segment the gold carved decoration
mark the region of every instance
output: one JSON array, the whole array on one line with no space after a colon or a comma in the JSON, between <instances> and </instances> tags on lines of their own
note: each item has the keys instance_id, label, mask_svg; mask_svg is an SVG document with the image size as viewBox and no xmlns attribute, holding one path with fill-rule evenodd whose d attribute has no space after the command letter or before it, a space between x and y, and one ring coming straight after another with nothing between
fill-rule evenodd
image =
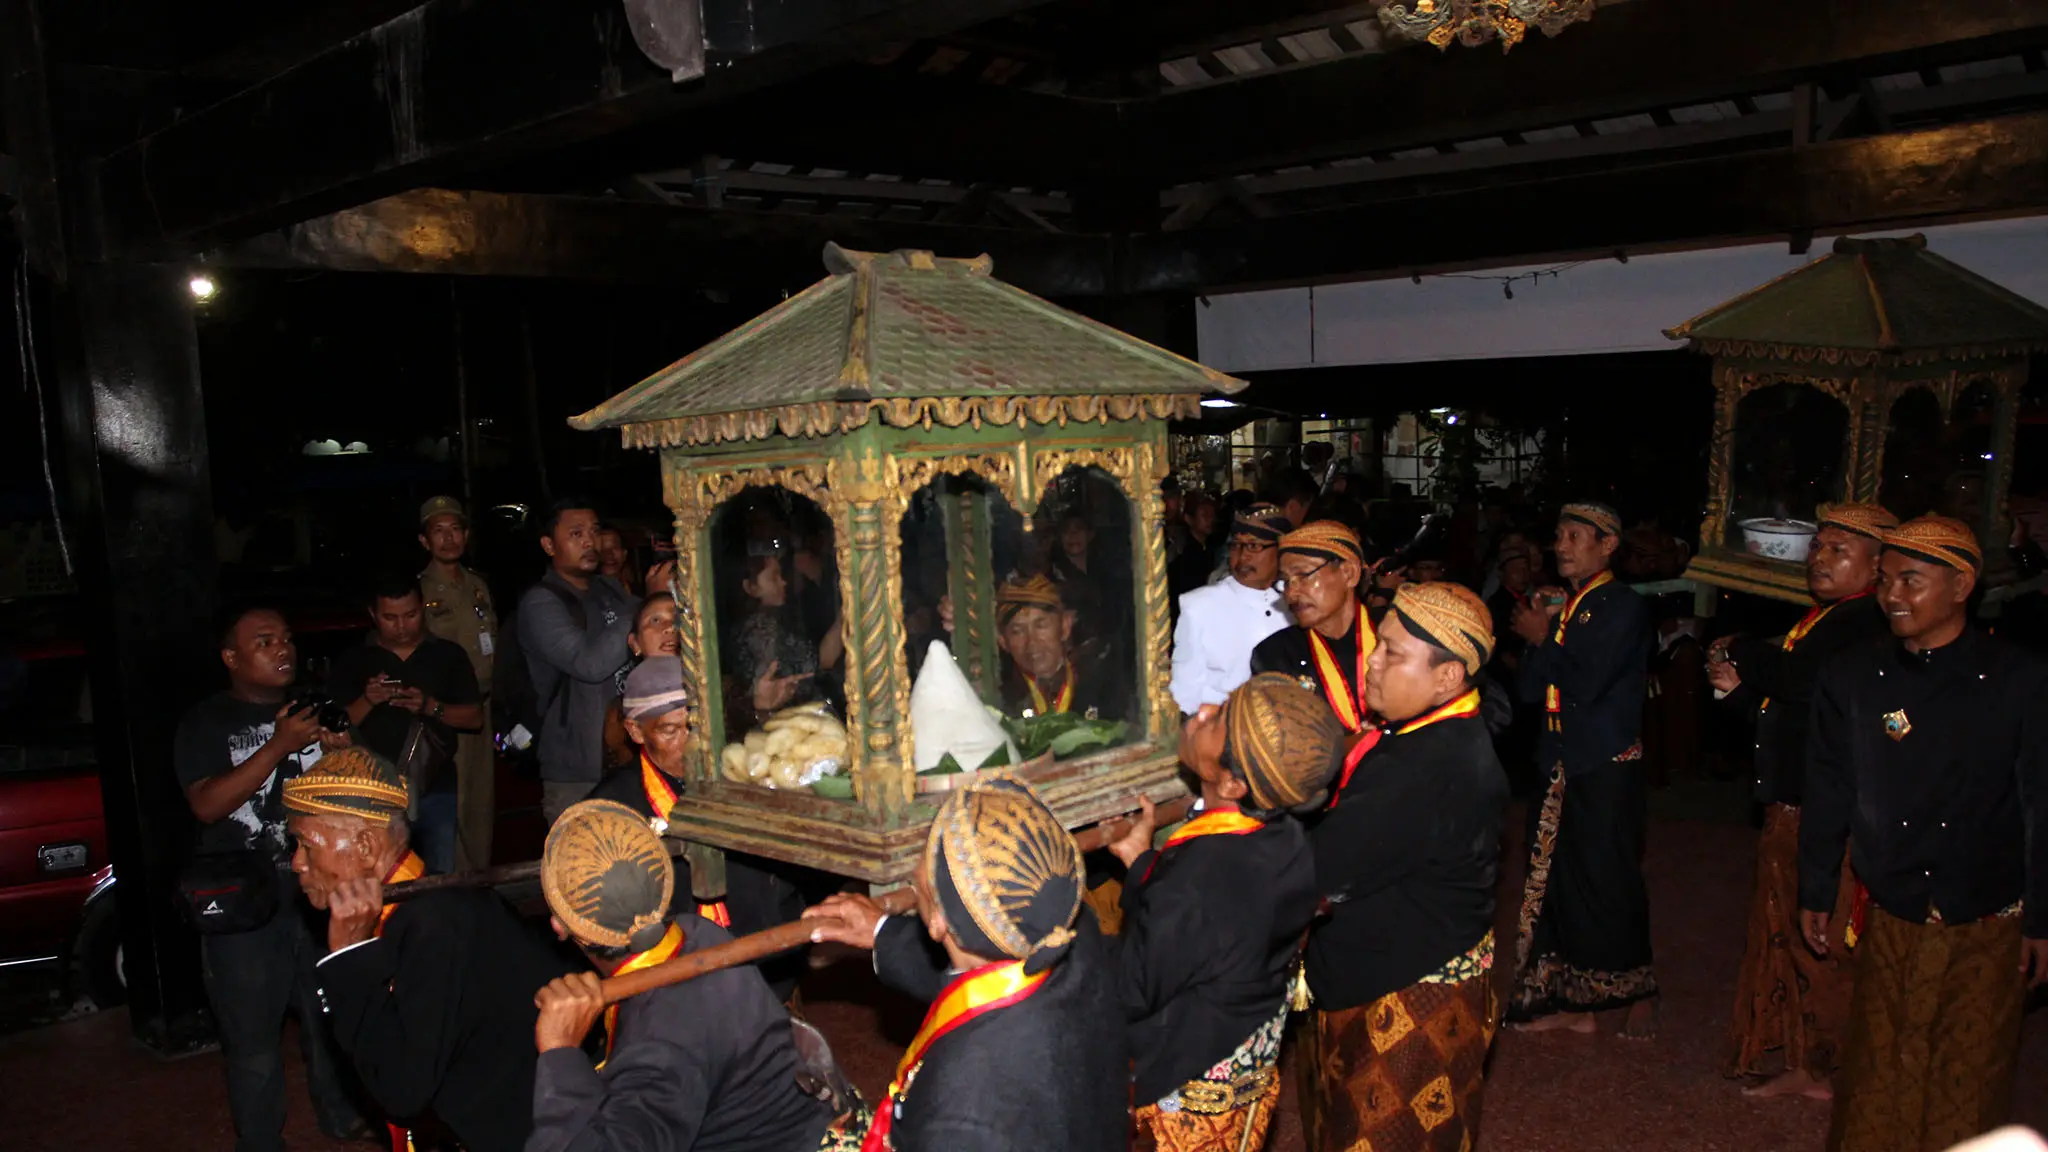
<instances>
[{"instance_id":1,"label":"gold carved decoration","mask_svg":"<svg viewBox=\"0 0 2048 1152\"><path fill-rule=\"evenodd\" d=\"M1043 396L895 397L855 401L822 401L737 412L681 417L627 424L621 427L622 442L629 448L692 447L784 437L795 439L849 433L877 418L895 428L969 425L1064 426L1070 423L1108 423L1112 421L1188 419L1199 415L1200 396L1193 393Z\"/></svg>"},{"instance_id":2,"label":"gold carved decoration","mask_svg":"<svg viewBox=\"0 0 2048 1152\"><path fill-rule=\"evenodd\" d=\"M1018 502L1017 477L1017 460L1008 452L991 451L965 454L925 457L898 457L898 481L904 497L903 503L906 510L910 496L941 476L960 474L968 474L980 477L1000 492L1014 508Z\"/></svg>"},{"instance_id":3,"label":"gold carved decoration","mask_svg":"<svg viewBox=\"0 0 2048 1152\"><path fill-rule=\"evenodd\" d=\"M1041 494L1072 466L1096 466L1123 483L1128 496L1133 469L1133 449L1125 447L1101 448L1047 449L1031 453L1035 492ZM1138 508L1134 500L1132 509Z\"/></svg>"},{"instance_id":4,"label":"gold carved decoration","mask_svg":"<svg viewBox=\"0 0 2048 1152\"><path fill-rule=\"evenodd\" d=\"M1134 541L1142 574L1141 590L1144 627L1140 650L1145 654L1145 687L1150 718L1149 736L1161 744L1171 742L1177 729L1178 709L1171 697L1170 609L1166 565L1163 501L1159 484L1166 472L1166 461L1160 446L1149 441L1137 445L1134 473L1123 478L1125 491L1135 507L1134 523L1140 539Z\"/></svg>"},{"instance_id":5,"label":"gold carved decoration","mask_svg":"<svg viewBox=\"0 0 2048 1152\"><path fill-rule=\"evenodd\" d=\"M1891 351L1781 344L1750 341L1705 339L1694 337L1691 342L1692 350L1716 357L1738 360L1764 360L1803 364L1816 363L1831 366L1844 365L1861 368L1889 368L1958 360L2025 358L2035 350L2032 342L2009 345L1976 345L1946 348L1938 347Z\"/></svg>"}]
</instances>

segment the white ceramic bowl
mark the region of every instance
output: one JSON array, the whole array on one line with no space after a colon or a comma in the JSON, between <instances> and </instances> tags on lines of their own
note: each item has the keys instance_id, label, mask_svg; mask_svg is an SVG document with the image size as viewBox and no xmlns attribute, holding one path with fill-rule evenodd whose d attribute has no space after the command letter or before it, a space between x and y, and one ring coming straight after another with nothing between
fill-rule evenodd
<instances>
[{"instance_id":1,"label":"white ceramic bowl","mask_svg":"<svg viewBox=\"0 0 2048 1152\"><path fill-rule=\"evenodd\" d=\"M1811 522L1768 518L1753 518L1737 522L1743 534L1746 549L1749 553L1773 560L1792 563L1805 563L1818 525Z\"/></svg>"}]
</instances>

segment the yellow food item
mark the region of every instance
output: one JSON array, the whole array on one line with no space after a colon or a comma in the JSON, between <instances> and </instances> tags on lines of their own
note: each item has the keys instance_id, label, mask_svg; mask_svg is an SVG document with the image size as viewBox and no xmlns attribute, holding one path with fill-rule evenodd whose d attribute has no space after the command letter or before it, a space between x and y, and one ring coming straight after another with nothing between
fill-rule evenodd
<instances>
[{"instance_id":1,"label":"yellow food item","mask_svg":"<svg viewBox=\"0 0 2048 1152\"><path fill-rule=\"evenodd\" d=\"M721 773L726 779L744 783L750 780L747 770L748 764L748 754L744 744L740 743L729 744L722 750L720 758Z\"/></svg>"}]
</instances>

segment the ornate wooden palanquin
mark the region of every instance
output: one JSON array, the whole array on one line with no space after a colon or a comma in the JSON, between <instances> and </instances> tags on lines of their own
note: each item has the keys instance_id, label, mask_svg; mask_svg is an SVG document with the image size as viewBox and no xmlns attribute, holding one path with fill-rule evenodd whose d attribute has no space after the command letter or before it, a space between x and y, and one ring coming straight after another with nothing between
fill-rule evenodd
<instances>
[{"instance_id":1,"label":"ornate wooden palanquin","mask_svg":"<svg viewBox=\"0 0 2048 1152\"><path fill-rule=\"evenodd\" d=\"M1929 251L1923 236L1900 238L1839 238L1830 253L1665 332L1714 359L1715 417L1708 466L1708 499L1698 555L1686 576L1703 583L1800 603L1808 601L1803 566L1748 554L1736 521L1755 513L1743 508L1737 469L1745 438L1798 435L1792 409L1811 400L1797 392L1806 388L1838 405L1839 443L1819 446L1831 465L1805 498L1810 502L1886 500L1903 517L1939 510L1972 522L1985 548L1988 581L1995 584L2011 576L2004 544L2010 533L2008 499L2018 404L2031 353L2048 348L2048 310ZM1887 467L1888 442L1917 436L1947 440L1929 455L1949 482L1943 500L1914 499L1909 477ZM1790 403L1773 405L1753 402L1779 385L1792 385ZM1966 400L1987 426L1961 428ZM1969 442L1967 469L1958 463L1956 444ZM1912 419L1894 419L1895 407L1912 410ZM1811 507L1792 513L1810 519Z\"/></svg>"},{"instance_id":2,"label":"ornate wooden palanquin","mask_svg":"<svg viewBox=\"0 0 2048 1152\"><path fill-rule=\"evenodd\" d=\"M1167 470L1166 422L1197 414L1202 393L1239 391L1243 384L995 280L990 259L948 260L920 250L870 255L827 246L826 279L571 422L579 430L619 428L627 446L660 451L664 501L674 513L682 663L706 701L690 751L688 789L671 816L670 835L882 883L905 877L921 849L932 809L914 789L900 525L914 493L939 476L969 474L986 483L950 499L944 511L957 658L970 680L988 691L995 678L994 572L989 553L990 490L1029 521L1047 487L1074 465L1101 469L1128 502L1138 703L1129 741L1107 752L1034 768L1029 778L1070 827L1127 810L1132 794L1177 795L1178 711L1168 692L1170 631L1159 481ZM730 782L717 773L716 752L728 739L720 696L711 525L720 504L752 487L776 487L815 501L833 523L846 640L844 678L854 798L850 801Z\"/></svg>"}]
</instances>

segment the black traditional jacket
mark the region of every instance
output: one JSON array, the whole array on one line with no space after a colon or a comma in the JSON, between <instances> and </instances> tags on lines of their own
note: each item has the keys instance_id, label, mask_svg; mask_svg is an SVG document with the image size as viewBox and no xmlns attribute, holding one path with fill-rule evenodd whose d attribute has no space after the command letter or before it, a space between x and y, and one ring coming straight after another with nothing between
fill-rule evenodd
<instances>
[{"instance_id":1,"label":"black traditional jacket","mask_svg":"<svg viewBox=\"0 0 2048 1152\"><path fill-rule=\"evenodd\" d=\"M1296 953L1318 902L1308 841L1298 821L1283 816L1254 833L1202 835L1160 852L1146 852L1132 863L1123 888L1118 987L1135 1063L1135 1099L1141 1106L1162 1098L1226 1058L1282 1009Z\"/></svg>"},{"instance_id":2,"label":"black traditional jacket","mask_svg":"<svg viewBox=\"0 0 2048 1152\"><path fill-rule=\"evenodd\" d=\"M1803 803L1808 722L1819 669L1836 653L1889 635L1888 627L1873 595L1840 602L1815 622L1810 631L1787 652L1780 641L1749 638L1736 639L1728 650L1740 676L1740 685L1724 702L1756 716L1755 750L1756 800L1798 806Z\"/></svg>"},{"instance_id":3,"label":"black traditional jacket","mask_svg":"<svg viewBox=\"0 0 2048 1152\"><path fill-rule=\"evenodd\" d=\"M525 1145L533 1116L535 993L572 966L552 945L489 890L453 889L425 894L397 905L378 937L327 956L317 967L321 1003L336 1041L351 1058L365 1089L385 1112L404 1122L433 1112L471 1152L516 1152Z\"/></svg>"},{"instance_id":4,"label":"black traditional jacket","mask_svg":"<svg viewBox=\"0 0 2048 1152\"><path fill-rule=\"evenodd\" d=\"M1128 1132L1129 1070L1122 1015L1116 1002L1114 959L1089 909L1083 908L1075 927L1078 936L1067 955L1051 969L1046 982L1028 999L968 1021L935 1041L896 1105L890 1136L894 1152L1125 1152ZM949 979L942 954L936 952L920 920L906 916L885 920L875 942L875 966L884 982L925 1002L936 998Z\"/></svg>"},{"instance_id":5,"label":"black traditional jacket","mask_svg":"<svg viewBox=\"0 0 2048 1152\"><path fill-rule=\"evenodd\" d=\"M1922 923L1937 909L1943 922L1961 924L1999 913L2024 898L2026 936L2048 939L2048 706L2048 668L2038 656L1971 628L1945 647L1916 653L1890 638L1843 651L1823 669L1815 696L1808 747L1806 793L1800 828L1800 904L1806 910L1834 909L1845 838L1849 843L1854 871L1877 905L1898 918Z\"/></svg>"},{"instance_id":6,"label":"black traditional jacket","mask_svg":"<svg viewBox=\"0 0 2048 1152\"><path fill-rule=\"evenodd\" d=\"M706 1152L814 1152L833 1117L828 1106L799 1090L798 1063L789 1016L756 969L740 965L635 996L619 1005L616 1036L601 1071L580 1048L555 1049L540 1055L533 1094L533 1134L526 1152L600 1152L604 1150L672 1148ZM685 917L683 955L732 940L727 931L699 917Z\"/></svg>"},{"instance_id":7,"label":"black traditional jacket","mask_svg":"<svg viewBox=\"0 0 2048 1152\"><path fill-rule=\"evenodd\" d=\"M1538 745L1538 764L1546 769L1561 762L1568 777L1607 767L1639 742L1647 685L1647 667L1654 637L1648 607L1634 590L1615 580L1591 591L1575 607L1562 644L1556 640L1554 623L1541 644L1526 649L1518 668L1517 695L1522 702L1543 711L1548 685L1558 686L1561 710L1553 726L1547 714Z\"/></svg>"},{"instance_id":8,"label":"black traditional jacket","mask_svg":"<svg viewBox=\"0 0 2048 1152\"><path fill-rule=\"evenodd\" d=\"M1343 1011L1417 982L1479 944L1493 925L1499 845L1509 790L1484 720L1474 716L1441 720L1405 735L1387 734L1365 755L1331 811L1310 832L1318 892L1332 901L1331 915L1311 930L1305 955L1306 976L1319 1009Z\"/></svg>"}]
</instances>

